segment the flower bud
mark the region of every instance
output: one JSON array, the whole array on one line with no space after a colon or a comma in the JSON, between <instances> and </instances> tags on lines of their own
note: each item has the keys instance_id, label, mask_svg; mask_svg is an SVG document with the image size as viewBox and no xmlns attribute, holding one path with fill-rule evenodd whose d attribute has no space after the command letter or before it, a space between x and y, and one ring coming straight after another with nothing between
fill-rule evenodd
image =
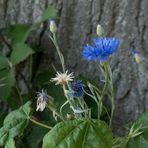
<instances>
[{"instance_id":1,"label":"flower bud","mask_svg":"<svg viewBox=\"0 0 148 148\"><path fill-rule=\"evenodd\" d=\"M142 60L140 56L138 55L140 54L135 54L134 57L135 57L135 61L139 64L143 61Z\"/></svg>"},{"instance_id":2,"label":"flower bud","mask_svg":"<svg viewBox=\"0 0 148 148\"><path fill-rule=\"evenodd\" d=\"M142 62L142 58L141 57L137 51L136 49L132 48L131 49L131 50L136 62L139 64Z\"/></svg>"},{"instance_id":3,"label":"flower bud","mask_svg":"<svg viewBox=\"0 0 148 148\"><path fill-rule=\"evenodd\" d=\"M51 33L56 33L57 32L57 28L56 24L54 20L51 20L50 23L50 29Z\"/></svg>"},{"instance_id":4,"label":"flower bud","mask_svg":"<svg viewBox=\"0 0 148 148\"><path fill-rule=\"evenodd\" d=\"M103 37L105 32L104 31L104 30L102 26L98 24L97 27L96 32L98 36Z\"/></svg>"}]
</instances>

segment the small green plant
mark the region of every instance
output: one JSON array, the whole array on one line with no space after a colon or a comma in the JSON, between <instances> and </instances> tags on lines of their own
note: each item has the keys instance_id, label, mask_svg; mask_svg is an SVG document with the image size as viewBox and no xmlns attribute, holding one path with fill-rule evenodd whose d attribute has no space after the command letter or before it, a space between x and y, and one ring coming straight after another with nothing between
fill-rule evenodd
<instances>
[{"instance_id":1,"label":"small green plant","mask_svg":"<svg viewBox=\"0 0 148 148\"><path fill-rule=\"evenodd\" d=\"M140 117L128 128L127 133L124 137L116 137L113 135L111 127L115 109L114 92L112 76L112 71L109 62L109 57L117 52L120 42L118 38L112 37L106 37L105 31L99 24L96 31L97 36L91 45L88 44L83 47L82 55L83 59L89 62L92 60L93 64L98 64L98 68L102 75L102 85L99 86L87 79L83 81L75 77L73 72L69 72L66 68L63 54L62 53L58 44L56 33L57 33L57 27L55 21L52 19L56 17L56 11L53 7L49 6L43 13L41 20L31 26L20 24L13 25L7 28L1 35L1 39L8 49L7 53L0 53L0 93L1 91L0 99L8 105L12 111L1 111L0 121L4 120L2 126L0 129L0 146L3 146L7 148L24 147L35 148L39 147L46 148L121 148L132 148L136 147L141 148L146 148L148 144L148 112L146 112ZM62 68L57 70L54 65L52 70L33 74L33 57L39 52L27 44L27 39L30 32L36 29L45 21L49 22L50 18L49 30L50 30L49 36L56 50ZM20 63L25 60L28 67L28 72L27 77L17 70ZM20 76L23 80L26 89L27 89L26 93L22 93L22 91L16 76ZM131 49L137 63L141 63L140 57L138 53L135 49ZM105 105L104 98L110 99L111 109ZM33 99L35 95L37 99ZM40 111L42 113L35 114Z\"/></svg>"}]
</instances>

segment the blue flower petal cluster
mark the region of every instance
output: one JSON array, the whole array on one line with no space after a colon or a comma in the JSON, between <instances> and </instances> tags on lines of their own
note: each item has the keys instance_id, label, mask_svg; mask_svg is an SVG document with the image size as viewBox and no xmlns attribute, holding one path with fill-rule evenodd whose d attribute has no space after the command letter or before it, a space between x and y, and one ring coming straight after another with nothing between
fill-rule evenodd
<instances>
[{"instance_id":1,"label":"blue flower petal cluster","mask_svg":"<svg viewBox=\"0 0 148 148\"><path fill-rule=\"evenodd\" d=\"M84 91L83 86L85 85L83 85L81 80L76 81L72 82L72 95L75 97L81 97L85 94L84 93L83 89Z\"/></svg>"},{"instance_id":2,"label":"blue flower petal cluster","mask_svg":"<svg viewBox=\"0 0 148 148\"><path fill-rule=\"evenodd\" d=\"M93 40L93 46L89 45L84 46L84 49L82 53L83 58L88 61L103 61L107 60L107 59L109 56L110 55L117 51L117 50L119 47L119 40L117 38L111 37L113 38L97 38Z\"/></svg>"}]
</instances>

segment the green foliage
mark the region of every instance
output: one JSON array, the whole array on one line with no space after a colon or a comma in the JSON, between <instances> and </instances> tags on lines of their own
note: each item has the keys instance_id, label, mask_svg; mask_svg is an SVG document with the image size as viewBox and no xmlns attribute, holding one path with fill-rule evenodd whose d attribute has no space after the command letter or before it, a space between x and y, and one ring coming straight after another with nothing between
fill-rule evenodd
<instances>
[{"instance_id":1,"label":"green foliage","mask_svg":"<svg viewBox=\"0 0 148 148\"><path fill-rule=\"evenodd\" d=\"M15 24L13 25L12 25L6 29L6 34L10 39L11 37L11 41L13 45L20 43L24 43L25 42L30 29L31 28L27 25L23 24Z\"/></svg>"},{"instance_id":2,"label":"green foliage","mask_svg":"<svg viewBox=\"0 0 148 148\"><path fill-rule=\"evenodd\" d=\"M14 139L10 138L8 138L7 142L6 140L5 148L16 148L15 144Z\"/></svg>"},{"instance_id":3,"label":"green foliage","mask_svg":"<svg viewBox=\"0 0 148 148\"><path fill-rule=\"evenodd\" d=\"M52 6L48 6L44 11L42 15L42 21L49 20L47 19L52 19L56 17L57 17L57 10Z\"/></svg>"},{"instance_id":4,"label":"green foliage","mask_svg":"<svg viewBox=\"0 0 148 148\"><path fill-rule=\"evenodd\" d=\"M31 106L31 102L27 102L26 104L20 107L20 108L9 113L4 120L3 125L0 129L0 144L1 146L5 145L10 148L14 146L13 138L17 136L21 136L22 135L24 130L28 124L29 118L31 113L31 109L30 104Z\"/></svg>"},{"instance_id":5,"label":"green foliage","mask_svg":"<svg viewBox=\"0 0 148 148\"><path fill-rule=\"evenodd\" d=\"M37 148L41 146L42 138L43 140L43 148L110 148L147 148L148 142L148 112L144 113L131 128L127 136L113 138L111 130L111 126L114 109L114 98L112 77L112 73L108 62L102 62L100 65L100 69L104 77L104 87L96 85L87 79L83 78L85 86L84 96L78 97L73 96L72 83L67 81L63 87L56 85L50 81L56 74L51 70L38 73L32 69L36 69L39 67L34 66L34 56L31 55L38 51L34 49L28 44L27 40L30 33L38 28L43 22L57 17L57 10L52 6L47 7L44 11L39 21L31 26L23 24L15 24L10 26L4 30L4 44L0 45L1 49L6 44L8 49L4 56L4 54L0 52L0 99L7 104L10 108L15 110L6 115L7 111L1 111L0 114L0 137L0 146L4 146L6 148L24 147L31 148ZM35 98L35 92L42 89L47 90L48 94L43 91L40 93L40 97L38 97L38 104L42 107L47 109L41 113L37 113L31 119L31 102L29 101L21 107L19 106L28 100ZM55 32L50 30L51 32L49 36L55 46L62 66L63 72L65 74L66 69L63 56L58 45ZM16 73L15 69L19 69L19 64L27 59L29 71L26 77L23 73ZM111 115L109 115L108 110L104 104L104 98L110 98L112 107L111 111ZM15 77L23 81L20 88L15 79ZM107 125L102 119L109 120L110 121L109 128ZM27 91L19 91L24 84ZM23 130L28 126L27 131ZM29 121L34 122L29 125ZM37 127L33 125L37 123ZM37 46L36 48L41 48ZM62 120L59 124L58 122Z\"/></svg>"},{"instance_id":6,"label":"green foliage","mask_svg":"<svg viewBox=\"0 0 148 148\"><path fill-rule=\"evenodd\" d=\"M27 147L32 148L37 148L41 142L44 136L48 131L48 129L43 128L39 126L34 125L31 130L30 134L29 135L25 137L25 142L27 145Z\"/></svg>"},{"instance_id":7,"label":"green foliage","mask_svg":"<svg viewBox=\"0 0 148 148\"><path fill-rule=\"evenodd\" d=\"M8 28L6 31L7 36L11 39L12 45L12 49L13 49L11 54L10 56L10 60L13 64L14 65L18 64L23 61L30 55L34 53L32 49L26 44L25 43L26 40L30 31L31 31L29 26L28 25L16 24L17 25L13 25L9 27Z\"/></svg>"},{"instance_id":8,"label":"green foliage","mask_svg":"<svg viewBox=\"0 0 148 148\"><path fill-rule=\"evenodd\" d=\"M9 57L4 56L1 52L0 55L0 90L1 94L0 99L7 99L9 96L11 92L12 86L16 85L15 84L15 69L14 67L21 62L25 60L31 55L35 52L34 51L30 46L26 44L26 39L27 41L28 36L33 29L35 29L35 24L34 24L31 26L23 24L14 24L5 29L5 34L11 41L11 48L13 48L8 50L12 50L10 53ZM54 18L56 15L56 10L54 7L50 6L43 12L41 21L39 22L41 23L46 20L49 19Z\"/></svg>"},{"instance_id":9,"label":"green foliage","mask_svg":"<svg viewBox=\"0 0 148 148\"><path fill-rule=\"evenodd\" d=\"M58 124L50 131L45 136L43 140L43 148L55 148L53 147L60 148L91 148L89 147L96 148L97 145L97 148L110 148L112 145L113 140L111 131L108 127L104 122L99 120L94 120L85 119L81 120L74 120L70 121L62 122Z\"/></svg>"},{"instance_id":10,"label":"green foliage","mask_svg":"<svg viewBox=\"0 0 148 148\"><path fill-rule=\"evenodd\" d=\"M10 68L12 69L7 69L0 72L0 77L2 80L1 84L2 83L3 84L1 88L0 86L0 93L1 91L0 95L0 99L3 100L9 97L9 94L10 96L12 86L14 86L15 82L15 72L14 68Z\"/></svg>"},{"instance_id":11,"label":"green foliage","mask_svg":"<svg viewBox=\"0 0 148 148\"><path fill-rule=\"evenodd\" d=\"M139 135L134 138L131 139L128 144L127 148L147 148L148 146L148 111L144 113L136 120L136 123L135 121L136 126L140 126L140 125L142 126L141 129L142 134Z\"/></svg>"},{"instance_id":12,"label":"green foliage","mask_svg":"<svg viewBox=\"0 0 148 148\"><path fill-rule=\"evenodd\" d=\"M14 48L14 49L10 57L11 62L15 65L18 64L23 61L28 57L30 57L28 56L34 53L34 52L27 44L21 43L19 43L15 45Z\"/></svg>"},{"instance_id":13,"label":"green foliage","mask_svg":"<svg viewBox=\"0 0 148 148\"><path fill-rule=\"evenodd\" d=\"M34 98L34 92L41 89L43 87L48 85L44 83L47 79L45 81L45 74L37 83L31 83L35 81L31 81L32 76L29 75L29 77L24 76L26 80L24 80L24 85L25 83L28 90L28 94L21 94L16 86L16 82L15 77L21 76L20 73L16 73L16 65L18 69L20 67L17 65L26 60L35 52L31 46L27 44L27 40L29 35L32 31L37 29L43 22L56 17L57 13L55 7L49 6L43 13L40 21L35 24L31 25L31 26L23 24L16 24L9 26L3 30L4 39L9 43L5 45L5 41L1 44L8 48L5 53L0 53L0 100L4 100L7 105L8 109L15 109L19 107L22 103L31 98ZM3 109L0 113L0 126L2 126L0 129L0 146L4 146L5 148L9 148L22 147L21 139L25 139L24 145L28 147L37 147L41 141L43 137L49 130L36 126L32 128L33 124L28 125L30 126L28 127L34 130L31 132L25 131L25 135L28 134L26 138L23 137L23 132L25 128L28 124L31 111L30 102L29 102L24 105L18 109L12 112L7 115L7 109L3 113ZM48 112L44 119L49 122L50 118L53 120L51 111L51 116ZM60 95L62 92L60 88L60 93L54 92L55 96L61 99ZM30 71L32 71L33 65L30 65ZM29 60L29 64L33 62L33 59ZM49 81L51 77L47 75L46 76ZM46 89L50 92L50 87ZM14 142L16 138L18 139L16 143ZM53 125L56 123L54 119ZM1 49L4 46L0 46ZM45 113L42 114L45 115ZM35 75L36 77L36 72Z\"/></svg>"},{"instance_id":14,"label":"green foliage","mask_svg":"<svg viewBox=\"0 0 148 148\"><path fill-rule=\"evenodd\" d=\"M4 54L0 53L0 71L4 69L9 67L9 59L6 57L2 55Z\"/></svg>"}]
</instances>

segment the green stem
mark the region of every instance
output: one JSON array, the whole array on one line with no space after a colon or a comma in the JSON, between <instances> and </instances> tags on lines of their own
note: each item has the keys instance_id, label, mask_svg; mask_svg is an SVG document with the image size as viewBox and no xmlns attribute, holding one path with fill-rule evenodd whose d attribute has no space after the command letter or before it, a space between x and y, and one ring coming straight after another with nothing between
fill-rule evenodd
<instances>
[{"instance_id":1,"label":"green stem","mask_svg":"<svg viewBox=\"0 0 148 148\"><path fill-rule=\"evenodd\" d=\"M112 73L109 63L105 62L103 64L102 62L100 66L99 64L99 68L100 68L102 73L104 77L105 82L101 95L101 99L103 98L105 94L105 90L108 89L109 93L109 97L111 101L111 112L109 124L109 127L111 127L112 122L115 108L114 95L113 84L112 77Z\"/></svg>"},{"instance_id":2,"label":"green stem","mask_svg":"<svg viewBox=\"0 0 148 148\"><path fill-rule=\"evenodd\" d=\"M61 114L60 116L60 112L59 114L55 109L50 106L48 106L49 110L50 110L56 114L58 118L59 117L63 122L64 120L64 119Z\"/></svg>"},{"instance_id":3,"label":"green stem","mask_svg":"<svg viewBox=\"0 0 148 148\"><path fill-rule=\"evenodd\" d=\"M87 117L87 113L85 111L84 103L82 102L82 98L78 98L78 101L81 107L81 108L84 112L84 115L86 119Z\"/></svg>"},{"instance_id":4,"label":"green stem","mask_svg":"<svg viewBox=\"0 0 148 148\"><path fill-rule=\"evenodd\" d=\"M63 115L63 110L64 106L68 104L69 103L68 99L60 108L60 113L62 117Z\"/></svg>"},{"instance_id":5,"label":"green stem","mask_svg":"<svg viewBox=\"0 0 148 148\"><path fill-rule=\"evenodd\" d=\"M61 53L57 42L56 35L54 32L53 37L50 36L50 40L51 39L53 43L56 48L58 54L62 67L64 73L65 73L65 69L64 62L63 54Z\"/></svg>"},{"instance_id":6,"label":"green stem","mask_svg":"<svg viewBox=\"0 0 148 148\"><path fill-rule=\"evenodd\" d=\"M109 83L111 98L111 107L112 105L111 112L111 116L109 126L110 128L112 123L115 107L115 103L114 96L113 83L112 76L112 72L109 64L107 64L107 68L109 77Z\"/></svg>"},{"instance_id":7,"label":"green stem","mask_svg":"<svg viewBox=\"0 0 148 148\"><path fill-rule=\"evenodd\" d=\"M31 83L32 75L32 64L33 66L32 54L29 59L29 80Z\"/></svg>"},{"instance_id":8,"label":"green stem","mask_svg":"<svg viewBox=\"0 0 148 148\"><path fill-rule=\"evenodd\" d=\"M39 122L35 120L30 118L29 120L34 123L40 126L48 129L52 129L52 127Z\"/></svg>"},{"instance_id":9,"label":"green stem","mask_svg":"<svg viewBox=\"0 0 148 148\"><path fill-rule=\"evenodd\" d=\"M110 119L109 126L110 128L112 123L114 113L115 107L114 102L114 98L112 96L111 101L111 106L112 106Z\"/></svg>"},{"instance_id":10,"label":"green stem","mask_svg":"<svg viewBox=\"0 0 148 148\"><path fill-rule=\"evenodd\" d=\"M15 85L18 95L19 95L20 103L23 104L23 99L20 93L20 91L16 83L16 87Z\"/></svg>"},{"instance_id":11,"label":"green stem","mask_svg":"<svg viewBox=\"0 0 148 148\"><path fill-rule=\"evenodd\" d=\"M83 90L85 94L87 94L89 96L96 102L98 110L98 120L100 117L99 108L100 106L98 100L97 100L93 91L89 86L89 88L90 90L93 95L92 95L88 93L84 90Z\"/></svg>"}]
</instances>

